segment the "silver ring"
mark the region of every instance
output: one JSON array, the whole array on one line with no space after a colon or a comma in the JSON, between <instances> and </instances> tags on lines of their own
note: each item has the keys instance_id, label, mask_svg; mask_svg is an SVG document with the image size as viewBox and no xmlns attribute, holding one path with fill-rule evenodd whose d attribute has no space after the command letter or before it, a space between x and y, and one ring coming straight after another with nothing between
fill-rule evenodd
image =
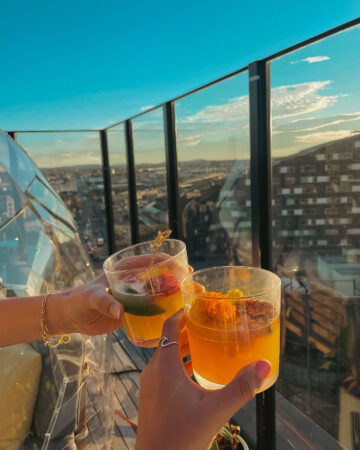
<instances>
[{"instance_id":1,"label":"silver ring","mask_svg":"<svg viewBox=\"0 0 360 450\"><path fill-rule=\"evenodd\" d=\"M159 344L161 347L165 347L169 346L173 344L179 344L179 342L175 341L166 342L169 340L167 337L162 337Z\"/></svg>"}]
</instances>

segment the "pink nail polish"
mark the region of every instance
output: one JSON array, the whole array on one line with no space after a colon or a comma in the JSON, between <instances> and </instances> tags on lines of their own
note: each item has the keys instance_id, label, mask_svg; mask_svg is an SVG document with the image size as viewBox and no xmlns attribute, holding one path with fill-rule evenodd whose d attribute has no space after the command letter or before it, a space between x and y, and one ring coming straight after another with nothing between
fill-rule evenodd
<instances>
[{"instance_id":1,"label":"pink nail polish","mask_svg":"<svg viewBox=\"0 0 360 450\"><path fill-rule=\"evenodd\" d=\"M262 380L266 378L271 369L271 363L265 360L260 360L262 361L258 361L255 366L255 369L258 375Z\"/></svg>"}]
</instances>

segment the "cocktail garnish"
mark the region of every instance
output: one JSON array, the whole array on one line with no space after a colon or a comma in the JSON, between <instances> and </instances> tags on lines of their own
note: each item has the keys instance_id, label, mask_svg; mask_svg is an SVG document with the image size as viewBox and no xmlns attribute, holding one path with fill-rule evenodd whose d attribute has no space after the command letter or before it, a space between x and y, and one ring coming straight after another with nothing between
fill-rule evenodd
<instances>
[{"instance_id":1,"label":"cocktail garnish","mask_svg":"<svg viewBox=\"0 0 360 450\"><path fill-rule=\"evenodd\" d=\"M238 289L231 289L225 294L212 291L206 291L202 293L200 298L196 296L191 308L191 314L195 317L197 322L210 327L215 325L223 327L227 325L232 327L234 323L240 324L246 322L250 329L260 327L269 323L275 315L274 307L271 303L263 301L256 301L248 298L240 299L244 295L242 291ZM231 300L235 298L239 298L239 300Z\"/></svg>"},{"instance_id":2,"label":"cocktail garnish","mask_svg":"<svg viewBox=\"0 0 360 450\"><path fill-rule=\"evenodd\" d=\"M153 243L153 253L150 264L148 274L149 275L148 280L150 287L152 295L156 294L155 293L155 290L152 284L151 278L152 280L151 270L155 262L156 255L157 251L161 246L164 240L168 238L171 234L172 230L166 230L162 232L159 231L158 234Z\"/></svg>"},{"instance_id":3,"label":"cocktail garnish","mask_svg":"<svg viewBox=\"0 0 360 450\"><path fill-rule=\"evenodd\" d=\"M153 277L146 282L145 288L148 295L157 295L161 294L166 296L171 295L179 291L180 287L177 278L173 274L167 273L162 273Z\"/></svg>"}]
</instances>

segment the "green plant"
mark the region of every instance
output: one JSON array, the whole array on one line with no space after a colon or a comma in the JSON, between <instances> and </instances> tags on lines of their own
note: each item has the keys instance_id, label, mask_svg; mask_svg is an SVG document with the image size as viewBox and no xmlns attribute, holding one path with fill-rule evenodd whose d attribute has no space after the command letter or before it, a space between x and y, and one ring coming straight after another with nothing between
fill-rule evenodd
<instances>
[{"instance_id":1,"label":"green plant","mask_svg":"<svg viewBox=\"0 0 360 450\"><path fill-rule=\"evenodd\" d=\"M239 443L240 427L228 423L222 427L218 434L215 438L209 450L229 450L238 449Z\"/></svg>"}]
</instances>

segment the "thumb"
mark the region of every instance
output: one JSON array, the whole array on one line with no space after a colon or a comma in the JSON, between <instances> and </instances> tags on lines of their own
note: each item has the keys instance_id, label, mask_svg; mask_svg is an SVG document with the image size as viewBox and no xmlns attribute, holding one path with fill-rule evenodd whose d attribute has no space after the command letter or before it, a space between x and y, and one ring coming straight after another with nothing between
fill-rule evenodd
<instances>
[{"instance_id":1,"label":"thumb","mask_svg":"<svg viewBox=\"0 0 360 450\"><path fill-rule=\"evenodd\" d=\"M124 310L123 305L114 299L111 295L105 293L101 295L94 296L92 304L93 308L105 316L112 319L120 321L122 317Z\"/></svg>"},{"instance_id":2,"label":"thumb","mask_svg":"<svg viewBox=\"0 0 360 450\"><path fill-rule=\"evenodd\" d=\"M260 360L249 365L242 369L229 384L222 389L215 392L218 397L218 401L221 405L221 407L226 417L230 417L242 407L250 400L251 400L261 387L265 380L271 369L271 364L265 360Z\"/></svg>"}]
</instances>

